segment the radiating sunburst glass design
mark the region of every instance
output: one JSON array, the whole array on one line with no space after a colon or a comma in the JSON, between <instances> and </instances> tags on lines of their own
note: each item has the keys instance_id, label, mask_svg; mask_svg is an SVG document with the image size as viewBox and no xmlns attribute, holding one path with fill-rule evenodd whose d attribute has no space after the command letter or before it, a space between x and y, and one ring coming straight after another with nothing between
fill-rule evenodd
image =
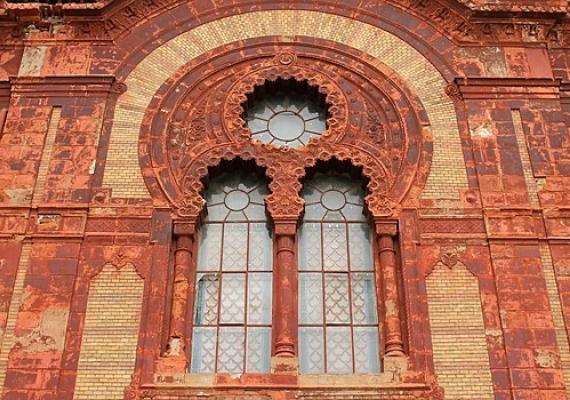
<instances>
[{"instance_id":1,"label":"radiating sunburst glass design","mask_svg":"<svg viewBox=\"0 0 570 400\"><path fill-rule=\"evenodd\" d=\"M266 185L257 175L235 172L221 175L210 183L205 194L208 214L201 228L196 281L196 292L192 346L191 371L197 373L207 373L224 372L236 374L247 372L266 372L270 371L272 306L272 236L267 224L263 198L268 194Z\"/></svg>"},{"instance_id":2,"label":"radiating sunburst glass design","mask_svg":"<svg viewBox=\"0 0 570 400\"><path fill-rule=\"evenodd\" d=\"M364 214L364 192L359 182L346 175L331 173L326 174L318 173L303 187L302 196L306 203L304 218L301 227L299 246L299 308L300 372L306 374L333 374L376 373L380 372L378 322L375 284L370 227Z\"/></svg>"},{"instance_id":3,"label":"radiating sunburst glass design","mask_svg":"<svg viewBox=\"0 0 570 400\"><path fill-rule=\"evenodd\" d=\"M253 138L265 143L281 146L296 148L306 145L311 138L318 137L326 130L327 111L323 96L314 88L305 83L301 83L294 80L280 80L273 82L268 82L256 91L248 103L246 114L246 125L250 129Z\"/></svg>"}]
</instances>

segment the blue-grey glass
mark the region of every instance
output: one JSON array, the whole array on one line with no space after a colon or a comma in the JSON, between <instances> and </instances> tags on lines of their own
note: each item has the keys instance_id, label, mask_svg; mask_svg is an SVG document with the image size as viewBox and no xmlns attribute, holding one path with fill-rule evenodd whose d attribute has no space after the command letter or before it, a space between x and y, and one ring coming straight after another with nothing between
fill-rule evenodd
<instances>
[{"instance_id":1,"label":"blue-grey glass","mask_svg":"<svg viewBox=\"0 0 570 400\"><path fill-rule=\"evenodd\" d=\"M379 347L378 327L356 327L353 329L354 335L354 339L355 373L364 374L374 374L380 372Z\"/></svg>"},{"instance_id":2,"label":"blue-grey glass","mask_svg":"<svg viewBox=\"0 0 570 400\"><path fill-rule=\"evenodd\" d=\"M215 372L216 352L216 328L195 327L193 331L191 365L190 370L194 373L211 373Z\"/></svg>"},{"instance_id":3,"label":"blue-grey glass","mask_svg":"<svg viewBox=\"0 0 570 400\"><path fill-rule=\"evenodd\" d=\"M372 252L371 231L370 226L366 223L352 223L348 225L349 241L349 248L351 267L351 271L373 271Z\"/></svg>"},{"instance_id":4,"label":"blue-grey glass","mask_svg":"<svg viewBox=\"0 0 570 400\"><path fill-rule=\"evenodd\" d=\"M194 322L197 325L216 325L218 321L218 309L219 287L220 282L218 273L208 273L204 274L200 273L197 276L197 285L195 311Z\"/></svg>"},{"instance_id":5,"label":"blue-grey glass","mask_svg":"<svg viewBox=\"0 0 570 400\"><path fill-rule=\"evenodd\" d=\"M301 325L318 325L323 323L323 294L322 273L305 273L303 272L299 274L299 320Z\"/></svg>"},{"instance_id":6,"label":"blue-grey glass","mask_svg":"<svg viewBox=\"0 0 570 400\"><path fill-rule=\"evenodd\" d=\"M218 372L222 372L236 374L243 373L244 365L245 339L244 327L220 327L219 330L218 357Z\"/></svg>"},{"instance_id":7,"label":"blue-grey glass","mask_svg":"<svg viewBox=\"0 0 570 400\"><path fill-rule=\"evenodd\" d=\"M322 270L321 253L321 223L302 223L300 230L299 257L299 268L301 271L306 270Z\"/></svg>"},{"instance_id":8,"label":"blue-grey glass","mask_svg":"<svg viewBox=\"0 0 570 400\"><path fill-rule=\"evenodd\" d=\"M249 271L271 271L273 266L272 240L271 229L266 223L251 223L249 227L249 244L248 267Z\"/></svg>"},{"instance_id":9,"label":"blue-grey glass","mask_svg":"<svg viewBox=\"0 0 570 400\"><path fill-rule=\"evenodd\" d=\"M352 337L350 327L326 327L326 344L327 366L327 373L332 374L348 374L353 373L353 367L352 363L353 359L352 348Z\"/></svg>"},{"instance_id":10,"label":"blue-grey glass","mask_svg":"<svg viewBox=\"0 0 570 400\"><path fill-rule=\"evenodd\" d=\"M323 328L319 327L300 327L299 332L300 351L299 354L300 372L303 374L321 374L325 372L324 363L324 359L325 349L323 337Z\"/></svg>"},{"instance_id":11,"label":"blue-grey glass","mask_svg":"<svg viewBox=\"0 0 570 400\"><path fill-rule=\"evenodd\" d=\"M272 295L272 277L271 273L260 272L262 273L249 273L248 278L248 297L247 302L248 306L247 321L249 325L271 325Z\"/></svg>"},{"instance_id":12,"label":"blue-grey glass","mask_svg":"<svg viewBox=\"0 0 570 400\"><path fill-rule=\"evenodd\" d=\"M302 147L308 143L311 138L320 136L326 129L326 110L324 105L318 105L308 96L295 92L286 93L280 91L273 93L268 93L256 100L248 107L246 115L246 125L251 131L252 137L264 143L269 143L280 147L284 146L294 148Z\"/></svg>"},{"instance_id":13,"label":"blue-grey glass","mask_svg":"<svg viewBox=\"0 0 570 400\"><path fill-rule=\"evenodd\" d=\"M220 266L221 258L222 228L222 224L206 224L201 227L200 234L198 264L198 271L214 271L219 270Z\"/></svg>"},{"instance_id":14,"label":"blue-grey glass","mask_svg":"<svg viewBox=\"0 0 570 400\"><path fill-rule=\"evenodd\" d=\"M247 363L246 368L247 372L258 373L268 373L271 369L271 328L267 327L256 327L254 328L249 328L247 334Z\"/></svg>"},{"instance_id":15,"label":"blue-grey glass","mask_svg":"<svg viewBox=\"0 0 570 400\"><path fill-rule=\"evenodd\" d=\"M222 275L220 314L220 323L225 324L245 324L245 284L246 286L245 274L241 273L230 273Z\"/></svg>"}]
</instances>

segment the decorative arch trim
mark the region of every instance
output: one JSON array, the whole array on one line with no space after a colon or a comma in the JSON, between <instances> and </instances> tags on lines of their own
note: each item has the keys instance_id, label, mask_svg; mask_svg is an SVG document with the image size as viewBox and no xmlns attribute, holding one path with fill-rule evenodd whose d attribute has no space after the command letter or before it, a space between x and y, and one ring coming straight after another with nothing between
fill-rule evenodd
<instances>
[{"instance_id":1,"label":"decorative arch trim","mask_svg":"<svg viewBox=\"0 0 570 400\"><path fill-rule=\"evenodd\" d=\"M393 34L374 26L345 17L319 12L299 10L276 10L255 12L232 16L201 25L172 39L150 53L134 68L125 80L127 91L119 97L115 109L103 182L104 186L112 189L114 196L130 198L150 197L139 167L138 143L139 135L145 112L155 94L164 83L183 66L202 54L218 47L237 41L266 36L305 36L328 40L355 48L375 58L379 65L384 64L396 72L417 94L426 110L433 128L434 154L431 172L423 194L424 198L443 198L458 199L460 191L467 188L467 170L456 166L465 165L454 104L445 92L448 84L442 75L426 57L408 43ZM446 177L446 182L438 182L442 175Z\"/></svg>"}]
</instances>

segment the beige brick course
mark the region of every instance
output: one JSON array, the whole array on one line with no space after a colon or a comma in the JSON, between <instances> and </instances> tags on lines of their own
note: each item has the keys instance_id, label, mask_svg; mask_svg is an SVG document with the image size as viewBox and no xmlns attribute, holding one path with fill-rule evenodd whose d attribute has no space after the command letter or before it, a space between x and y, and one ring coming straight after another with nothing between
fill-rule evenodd
<instances>
[{"instance_id":1,"label":"beige brick course","mask_svg":"<svg viewBox=\"0 0 570 400\"><path fill-rule=\"evenodd\" d=\"M135 363L140 321L144 283L132 265L127 265L118 271L113 265L107 264L99 275L92 280L90 287L80 354L74 400L94 400L98 399L113 400L122 400L124 396L124 389L131 381L131 375L134 369Z\"/></svg>"},{"instance_id":2,"label":"beige brick course","mask_svg":"<svg viewBox=\"0 0 570 400\"><path fill-rule=\"evenodd\" d=\"M476 277L471 274L463 264L459 263L452 270L440 262L426 281L430 324L432 335L433 355L435 368L440 384L445 390L446 400L490 400L494 399L493 389L482 309L479 285Z\"/></svg>"},{"instance_id":3,"label":"beige brick course","mask_svg":"<svg viewBox=\"0 0 570 400\"><path fill-rule=\"evenodd\" d=\"M183 66L205 52L235 41L265 36L281 36L286 37L305 36L334 41L363 51L394 70L418 95L427 111L431 122L434 138L434 154L431 172L423 198L458 199L460 190L467 188L467 178L454 105L445 93L446 81L436 68L418 51L400 38L379 28L345 17L319 12L295 10L275 10L254 12L232 16L201 25L172 39L153 51L139 63L126 79L128 90L120 97L116 106L103 185L112 189L115 197L149 197L140 170L137 150L139 133L144 113L153 96L165 81ZM129 175L125 180L126 170Z\"/></svg>"}]
</instances>

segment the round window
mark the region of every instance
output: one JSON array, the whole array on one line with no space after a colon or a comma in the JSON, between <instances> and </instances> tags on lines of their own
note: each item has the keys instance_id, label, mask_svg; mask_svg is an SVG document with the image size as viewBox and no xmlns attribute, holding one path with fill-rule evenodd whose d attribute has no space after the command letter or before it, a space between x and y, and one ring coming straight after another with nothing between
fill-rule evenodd
<instances>
[{"instance_id":1,"label":"round window","mask_svg":"<svg viewBox=\"0 0 570 400\"><path fill-rule=\"evenodd\" d=\"M326 123L328 112L324 94L318 92L317 88L309 86L307 82L299 82L293 79L286 80L279 79L273 82L268 82L257 88L248 98L245 113L246 126L251 130L252 137L264 143L272 144L279 147L283 146L297 148L306 145L312 138L321 136L327 127Z\"/></svg>"}]
</instances>

